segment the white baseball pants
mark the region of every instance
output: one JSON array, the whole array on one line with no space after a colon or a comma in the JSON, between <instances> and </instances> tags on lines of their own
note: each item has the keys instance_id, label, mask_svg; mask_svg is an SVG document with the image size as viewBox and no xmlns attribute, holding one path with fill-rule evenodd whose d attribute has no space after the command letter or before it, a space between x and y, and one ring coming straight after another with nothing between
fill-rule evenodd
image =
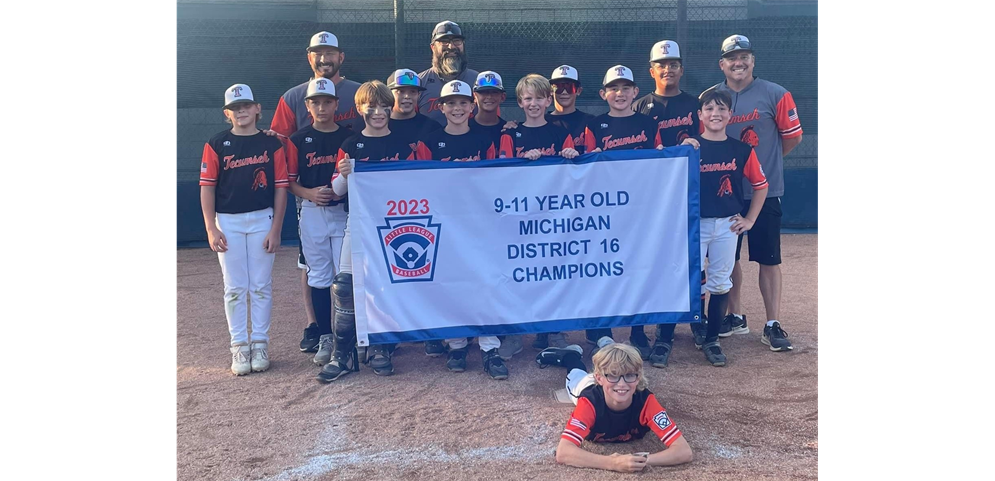
<instances>
[{"instance_id":1,"label":"white baseball pants","mask_svg":"<svg viewBox=\"0 0 995 481\"><path fill-rule=\"evenodd\" d=\"M738 236L730 230L734 222L732 217L724 218L700 218L700 234L701 256L703 264L707 254L706 281L704 289L713 294L726 294L732 287L731 275L735 262L736 249Z\"/></svg>"},{"instance_id":2,"label":"white baseball pants","mask_svg":"<svg viewBox=\"0 0 995 481\"><path fill-rule=\"evenodd\" d=\"M267 253L263 245L265 237L272 227L273 209L268 208L243 214L216 214L216 224L226 238L228 251L218 253L223 275L225 309L232 346L248 345L250 341L247 331L250 309L252 327L251 342L268 342L272 302L272 269L276 253Z\"/></svg>"},{"instance_id":3,"label":"white baseball pants","mask_svg":"<svg viewBox=\"0 0 995 481\"><path fill-rule=\"evenodd\" d=\"M331 287L334 276L337 272L336 267L341 258L346 225L348 214L344 209L344 204L333 206L319 206L308 200L304 200L302 204L300 222L300 236L304 255L307 261L308 286L323 289Z\"/></svg>"}]
</instances>

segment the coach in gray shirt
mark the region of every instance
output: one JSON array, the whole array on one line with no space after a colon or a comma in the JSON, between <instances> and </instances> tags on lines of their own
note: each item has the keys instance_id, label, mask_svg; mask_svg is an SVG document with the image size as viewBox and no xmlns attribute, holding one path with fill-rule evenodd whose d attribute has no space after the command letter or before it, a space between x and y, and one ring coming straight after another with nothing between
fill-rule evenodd
<instances>
[{"instance_id":1,"label":"coach in gray shirt","mask_svg":"<svg viewBox=\"0 0 995 481\"><path fill-rule=\"evenodd\" d=\"M422 86L427 90L421 93L418 106L418 112L438 122L442 125L446 124L445 117L441 111L441 104L438 102L442 87L447 82L457 79L473 85L479 72L468 68L467 56L465 52L464 38L460 26L450 21L442 21L435 26L432 33L430 46L433 54L432 61L432 67L418 74Z\"/></svg>"}]
</instances>

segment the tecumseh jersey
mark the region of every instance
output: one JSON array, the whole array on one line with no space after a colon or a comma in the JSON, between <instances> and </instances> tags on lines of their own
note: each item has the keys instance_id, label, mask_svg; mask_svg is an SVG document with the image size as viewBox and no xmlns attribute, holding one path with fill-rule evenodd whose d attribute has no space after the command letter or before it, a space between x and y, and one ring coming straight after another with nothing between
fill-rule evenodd
<instances>
[{"instance_id":1,"label":"tecumseh jersey","mask_svg":"<svg viewBox=\"0 0 995 481\"><path fill-rule=\"evenodd\" d=\"M416 148L418 141L424 139L426 135L436 130L440 129L444 126L422 114L417 114L409 119L389 119L388 123L388 127L392 134L396 134L401 138L407 141L411 145L412 151Z\"/></svg>"},{"instance_id":2,"label":"tecumseh jersey","mask_svg":"<svg viewBox=\"0 0 995 481\"><path fill-rule=\"evenodd\" d=\"M199 185L204 186L216 186L215 197L215 209L216 213L235 214L251 212L274 207L275 189L289 187L285 149L281 141L262 132L249 136L234 135L229 129L217 134L206 143L203 152Z\"/></svg>"},{"instance_id":3,"label":"tecumseh jersey","mask_svg":"<svg viewBox=\"0 0 995 481\"><path fill-rule=\"evenodd\" d=\"M499 149L499 157L504 158L520 157L530 150L539 149L542 156L549 156L558 155L563 149L574 148L573 139L569 132L562 127L547 122L541 127L528 127L521 123L517 128L505 131L501 138Z\"/></svg>"},{"instance_id":4,"label":"tecumseh jersey","mask_svg":"<svg viewBox=\"0 0 995 481\"><path fill-rule=\"evenodd\" d=\"M606 113L596 117L589 122L585 131L584 138L587 153L597 148L603 151L622 149L652 149L661 143L657 126L657 122L648 116L638 113L625 117L613 117Z\"/></svg>"},{"instance_id":5,"label":"tecumseh jersey","mask_svg":"<svg viewBox=\"0 0 995 481\"><path fill-rule=\"evenodd\" d=\"M767 187L767 180L755 154L754 149L747 144L729 137L723 141L712 141L696 136L700 146L700 217L705 218L726 218L744 211L743 179L746 179L752 190L758 190Z\"/></svg>"},{"instance_id":6,"label":"tecumseh jersey","mask_svg":"<svg viewBox=\"0 0 995 481\"><path fill-rule=\"evenodd\" d=\"M545 117L548 122L564 128L571 134L573 141L575 150L582 154L585 153L585 145L583 139L583 135L588 124L595 116L576 109L573 113L561 115L554 115L548 112Z\"/></svg>"},{"instance_id":7,"label":"tecumseh jersey","mask_svg":"<svg viewBox=\"0 0 995 481\"><path fill-rule=\"evenodd\" d=\"M480 131L472 131L459 135L450 134L443 129L439 129L427 136L424 140L419 142L416 151L416 159L421 160L464 161L471 161L491 159L497 158L497 149L490 137Z\"/></svg>"},{"instance_id":8,"label":"tecumseh jersey","mask_svg":"<svg viewBox=\"0 0 995 481\"><path fill-rule=\"evenodd\" d=\"M339 150L346 139L354 134L349 129L341 127L334 132L320 132L312 126L308 126L294 133L290 138L293 151L288 161L288 175L291 180L296 180L299 185L306 188L313 188L323 186L331 186L332 179L336 173L336 161ZM344 199L330 201L329 205L337 205L346 201Z\"/></svg>"},{"instance_id":9,"label":"tecumseh jersey","mask_svg":"<svg viewBox=\"0 0 995 481\"><path fill-rule=\"evenodd\" d=\"M651 429L667 447L671 446L682 433L657 400L654 394L648 390L635 391L631 405L623 411L619 412L611 410L605 401L603 388L596 384L584 389L581 393L576 407L566 425L561 437L579 446L586 440L597 442L623 442L643 438Z\"/></svg>"},{"instance_id":10,"label":"tecumseh jersey","mask_svg":"<svg viewBox=\"0 0 995 481\"><path fill-rule=\"evenodd\" d=\"M658 122L658 127L662 144L665 147L680 145L685 139L693 137L699 133L698 102L697 98L685 92L681 91L678 95L671 97L660 96L655 93L651 93L637 100L633 105L633 110L649 116Z\"/></svg>"},{"instance_id":11,"label":"tecumseh jersey","mask_svg":"<svg viewBox=\"0 0 995 481\"><path fill-rule=\"evenodd\" d=\"M270 128L284 136L289 136L304 126L311 125L313 121L305 105L305 97L310 79L288 90L279 100ZM360 84L343 78L335 86L335 91L338 97L338 104L333 121L349 128L354 132L361 132L365 127L365 123L355 108L355 96Z\"/></svg>"}]
</instances>

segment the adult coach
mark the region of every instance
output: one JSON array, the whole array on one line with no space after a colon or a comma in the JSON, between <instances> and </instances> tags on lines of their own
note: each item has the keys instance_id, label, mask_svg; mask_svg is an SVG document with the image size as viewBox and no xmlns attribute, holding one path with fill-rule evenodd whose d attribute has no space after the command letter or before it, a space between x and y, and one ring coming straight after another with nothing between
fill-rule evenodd
<instances>
[{"instance_id":1,"label":"adult coach","mask_svg":"<svg viewBox=\"0 0 995 481\"><path fill-rule=\"evenodd\" d=\"M360 84L340 76L340 69L346 54L338 45L337 37L330 32L322 31L312 36L307 51L307 58L313 72L312 78L288 90L279 100L270 129L288 138L298 130L311 125L312 119L306 107L305 98L309 81L322 77L331 80L339 97L338 107L334 116L335 122L356 132L360 131L366 126L354 106L354 96ZM319 341L319 334L311 301L311 293L308 285L305 259L302 249L299 253L298 265L301 270L301 286L306 315L306 325L300 346L301 352L316 352ZM297 198L298 222L300 219L301 199Z\"/></svg>"},{"instance_id":2,"label":"adult coach","mask_svg":"<svg viewBox=\"0 0 995 481\"><path fill-rule=\"evenodd\" d=\"M442 21L435 26L432 32L430 47L432 51L432 67L418 74L422 86L426 89L421 95L418 106L418 111L442 125L446 125L446 119L441 110L439 99L443 85L450 81L457 79L474 86L479 72L468 68L467 56L465 52L465 38L458 24L451 21Z\"/></svg>"},{"instance_id":3,"label":"adult coach","mask_svg":"<svg viewBox=\"0 0 995 481\"><path fill-rule=\"evenodd\" d=\"M793 349L788 337L778 321L782 287L780 238L781 206L780 197L784 194L783 158L802 141L803 133L794 101L790 92L780 85L753 76L755 58L751 42L744 35L733 35L723 40L719 65L727 80L712 87L729 93L732 99L732 117L727 128L727 136L749 143L754 149L770 186L762 209L748 236L750 260L759 263L759 284L767 315L762 340L773 351L784 351ZM749 332L740 301L742 274L739 259L743 239L741 234L738 240L736 262L732 275L733 286L729 294L729 313L723 321L722 337ZM744 184L744 192L747 202L752 196L752 189Z\"/></svg>"}]
</instances>

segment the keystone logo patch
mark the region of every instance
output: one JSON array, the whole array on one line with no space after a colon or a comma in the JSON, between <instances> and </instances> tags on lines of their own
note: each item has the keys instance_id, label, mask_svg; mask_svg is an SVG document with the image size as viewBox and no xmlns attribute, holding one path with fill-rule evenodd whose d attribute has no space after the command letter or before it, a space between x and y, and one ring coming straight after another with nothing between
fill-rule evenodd
<instances>
[{"instance_id":1,"label":"keystone logo patch","mask_svg":"<svg viewBox=\"0 0 995 481\"><path fill-rule=\"evenodd\" d=\"M432 215L421 216L387 217L384 226L378 226L378 232L387 269L392 283L417 282L429 282L433 281L441 225L432 223Z\"/></svg>"}]
</instances>

